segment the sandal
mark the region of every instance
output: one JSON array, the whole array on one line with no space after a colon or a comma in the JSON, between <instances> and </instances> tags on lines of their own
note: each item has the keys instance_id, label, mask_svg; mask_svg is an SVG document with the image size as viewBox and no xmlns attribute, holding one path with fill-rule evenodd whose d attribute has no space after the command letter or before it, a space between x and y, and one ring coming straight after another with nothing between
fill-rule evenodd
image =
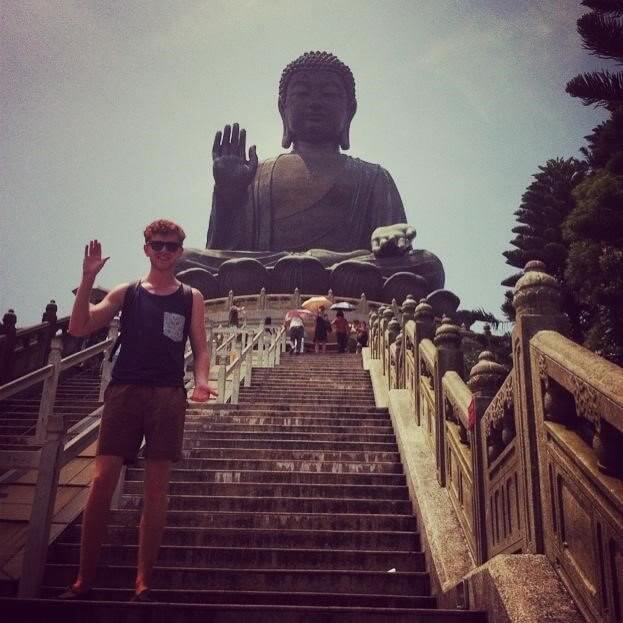
<instances>
[{"instance_id":1,"label":"sandal","mask_svg":"<svg viewBox=\"0 0 623 623\"><path fill-rule=\"evenodd\" d=\"M147 603L154 602L154 600L151 596L150 589L145 589L138 593L134 594L130 601L130 602L143 603Z\"/></svg>"},{"instance_id":2,"label":"sandal","mask_svg":"<svg viewBox=\"0 0 623 623\"><path fill-rule=\"evenodd\" d=\"M89 600L92 596L92 589L90 588L83 590L78 591L71 584L64 592L58 595L57 599L66 601L71 600Z\"/></svg>"}]
</instances>

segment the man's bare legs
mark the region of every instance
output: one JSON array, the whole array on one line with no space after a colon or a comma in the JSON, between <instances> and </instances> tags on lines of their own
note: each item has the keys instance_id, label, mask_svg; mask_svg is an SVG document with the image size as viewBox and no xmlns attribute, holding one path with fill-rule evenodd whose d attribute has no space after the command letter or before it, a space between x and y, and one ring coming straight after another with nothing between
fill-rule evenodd
<instances>
[{"instance_id":1,"label":"man's bare legs","mask_svg":"<svg viewBox=\"0 0 623 623\"><path fill-rule=\"evenodd\" d=\"M151 587L151 579L153 570L158 554L165 524L168 501L168 496L171 462L167 460L151 460L146 460L143 509L140 526L139 539L138 565L135 589L137 595Z\"/></svg>"},{"instance_id":2,"label":"man's bare legs","mask_svg":"<svg viewBox=\"0 0 623 623\"><path fill-rule=\"evenodd\" d=\"M123 461L122 457L107 455L100 455L95 457L95 471L87 503L84 511L81 540L80 566L78 575L72 586L75 592L80 593L90 589L95 579L97 563L103 540L106 534L110 510L111 501L119 476Z\"/></svg>"}]
</instances>

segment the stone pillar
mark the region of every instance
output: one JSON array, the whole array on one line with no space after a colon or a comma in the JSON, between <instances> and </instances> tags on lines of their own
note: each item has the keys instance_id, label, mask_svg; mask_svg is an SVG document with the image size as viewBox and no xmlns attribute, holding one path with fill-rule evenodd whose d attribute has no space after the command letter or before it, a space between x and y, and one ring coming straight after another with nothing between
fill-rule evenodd
<instances>
[{"instance_id":1,"label":"stone pillar","mask_svg":"<svg viewBox=\"0 0 623 623\"><path fill-rule=\"evenodd\" d=\"M369 311L369 307L367 299L365 293L362 293L360 298L359 307L358 311L362 314L363 314L367 315Z\"/></svg>"},{"instance_id":2,"label":"stone pillar","mask_svg":"<svg viewBox=\"0 0 623 623\"><path fill-rule=\"evenodd\" d=\"M17 317L13 309L9 309L7 313L4 314L0 328L0 334L4 338L0 343L0 385L10 381L13 356L16 340L16 325Z\"/></svg>"},{"instance_id":3,"label":"stone pillar","mask_svg":"<svg viewBox=\"0 0 623 623\"><path fill-rule=\"evenodd\" d=\"M258 303L258 307L261 311L266 309L266 288L262 287L260 291L260 293Z\"/></svg>"},{"instance_id":4,"label":"stone pillar","mask_svg":"<svg viewBox=\"0 0 623 623\"><path fill-rule=\"evenodd\" d=\"M420 344L423 339L433 339L434 333L434 314L432 306L423 298L414 310L415 332L414 344L415 370L415 376L414 380L415 392L414 401L415 417L418 425L421 424L420 414L421 410L420 387L420 379L421 375L419 351Z\"/></svg>"},{"instance_id":5,"label":"stone pillar","mask_svg":"<svg viewBox=\"0 0 623 623\"><path fill-rule=\"evenodd\" d=\"M568 333L568 321L561 311L562 298L558 282L550 275L546 273L544 262L532 261L526 264L523 275L516 284L513 303L516 313L516 320L512 335L513 375L513 389L518 447L520 453L521 467L520 473L524 476L523 488L525 492L522 511L525 529L525 540L528 553L544 553L543 524L537 443L538 438L537 434L532 387L532 375L529 346L530 339L540 330L551 330L563 333Z\"/></svg>"},{"instance_id":6,"label":"stone pillar","mask_svg":"<svg viewBox=\"0 0 623 623\"><path fill-rule=\"evenodd\" d=\"M446 437L442 378L447 371L454 371L463 377L463 354L460 348L461 341L460 328L452 322L449 317L444 316L441 323L435 332L434 343L436 347L435 376L434 382L435 400L435 437L437 477L441 487L445 486L446 482L445 455L445 441Z\"/></svg>"},{"instance_id":7,"label":"stone pillar","mask_svg":"<svg viewBox=\"0 0 623 623\"><path fill-rule=\"evenodd\" d=\"M469 438L472 456L473 498L474 525L476 530L477 564L483 564L487 560L486 509L486 491L484 475L487 463L487 451L486 444L482 444L481 420L487 408L506 378L508 371L506 367L496 362L493 353L484 350L479 356L478 361L470 371L468 385L473 395L473 402L472 406L474 417L473 427L469 433Z\"/></svg>"},{"instance_id":8,"label":"stone pillar","mask_svg":"<svg viewBox=\"0 0 623 623\"><path fill-rule=\"evenodd\" d=\"M390 321L394 318L394 314L391 308L387 307L386 306L381 317L379 331L379 350L382 363L383 374L388 376L387 345L387 337L386 332Z\"/></svg>"},{"instance_id":9,"label":"stone pillar","mask_svg":"<svg viewBox=\"0 0 623 623\"><path fill-rule=\"evenodd\" d=\"M385 335L385 353L386 369L385 373L387 377L389 389L395 389L397 386L397 382L399 374L397 344L397 340L401 329L400 324L396 318L392 318L388 323ZM394 360L394 364L392 367L392 346L394 346L395 355Z\"/></svg>"},{"instance_id":10,"label":"stone pillar","mask_svg":"<svg viewBox=\"0 0 623 623\"><path fill-rule=\"evenodd\" d=\"M229 311L232 307L234 304L234 294L233 290L229 290L227 304L227 310Z\"/></svg>"},{"instance_id":11,"label":"stone pillar","mask_svg":"<svg viewBox=\"0 0 623 623\"><path fill-rule=\"evenodd\" d=\"M50 352L52 340L56 334L57 316L57 312L58 308L53 298L46 306L45 310L42 315L42 323L47 322L48 326L45 332L45 345L42 351L41 365L43 366L47 362Z\"/></svg>"}]
</instances>

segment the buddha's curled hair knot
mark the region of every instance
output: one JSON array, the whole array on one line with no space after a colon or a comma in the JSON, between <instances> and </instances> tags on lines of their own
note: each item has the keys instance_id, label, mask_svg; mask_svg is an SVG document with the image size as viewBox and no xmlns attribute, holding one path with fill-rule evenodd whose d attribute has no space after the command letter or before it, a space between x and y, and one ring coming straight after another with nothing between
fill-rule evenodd
<instances>
[{"instance_id":1,"label":"buddha's curled hair knot","mask_svg":"<svg viewBox=\"0 0 623 623\"><path fill-rule=\"evenodd\" d=\"M279 86L279 100L282 107L285 103L286 92L288 84L291 78L297 71L313 69L322 69L336 72L344 85L349 102L350 107L356 108L355 81L353 75L349 67L333 54L325 51L311 51L303 54L286 66L281 75Z\"/></svg>"}]
</instances>

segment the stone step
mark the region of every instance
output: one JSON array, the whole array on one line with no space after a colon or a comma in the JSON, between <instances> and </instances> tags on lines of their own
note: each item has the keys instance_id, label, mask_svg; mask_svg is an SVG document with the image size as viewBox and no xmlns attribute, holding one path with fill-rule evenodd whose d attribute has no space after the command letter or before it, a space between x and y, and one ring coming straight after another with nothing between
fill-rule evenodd
<instances>
[{"instance_id":1,"label":"stone step","mask_svg":"<svg viewBox=\"0 0 623 623\"><path fill-rule=\"evenodd\" d=\"M184 440L184 447L197 447L216 439L254 440L311 442L318 443L324 442L333 443L349 442L395 444L395 436L390 433L366 433L365 431L345 432L320 432L302 431L298 428L292 427L270 427L264 428L258 426L256 430L223 429L194 431L189 431Z\"/></svg>"},{"instance_id":2,"label":"stone step","mask_svg":"<svg viewBox=\"0 0 623 623\"><path fill-rule=\"evenodd\" d=\"M222 436L214 436L209 439L199 440L200 444L193 444L192 440L184 439L184 448L189 449L191 456L203 456L206 451L217 448L258 449L264 450L277 449L340 450L396 452L396 443L386 442L327 441L285 439L242 439L232 436L228 437Z\"/></svg>"},{"instance_id":3,"label":"stone step","mask_svg":"<svg viewBox=\"0 0 623 623\"><path fill-rule=\"evenodd\" d=\"M371 474L375 475L387 474L391 475L403 473L402 466L399 462L377 462L365 463L359 462L294 459L264 459L256 458L208 458L186 459L176 464L178 469L189 470L210 470L247 471L260 470L260 472L272 472L285 475L292 472L315 474ZM139 469L143 462L140 458L134 465Z\"/></svg>"},{"instance_id":4,"label":"stone step","mask_svg":"<svg viewBox=\"0 0 623 623\"><path fill-rule=\"evenodd\" d=\"M380 423L387 423L391 422L388 410L360 410L355 413L346 413L342 415L334 413L320 413L316 410L309 408L298 409L296 413L283 412L272 408L256 408L253 404L248 404L243 407L237 404L235 409L229 409L227 413L221 411L202 409L193 405L186 410L186 422L204 421L214 417L273 417L291 419L295 418L306 419L320 419L337 421L347 419L360 421L365 420L374 420Z\"/></svg>"},{"instance_id":5,"label":"stone step","mask_svg":"<svg viewBox=\"0 0 623 623\"><path fill-rule=\"evenodd\" d=\"M275 448L227 447L215 446L204 450L195 449L184 451L184 461L191 459L252 459L281 461L286 463L300 461L307 461L320 464L326 462L374 464L400 463L400 457L397 450L356 449L352 450L329 448L324 447L316 449L310 447L298 448Z\"/></svg>"},{"instance_id":6,"label":"stone step","mask_svg":"<svg viewBox=\"0 0 623 623\"><path fill-rule=\"evenodd\" d=\"M429 578L427 572L401 572L344 570L246 569L187 567L176 567L157 565L153 572L153 589L218 590L227 590L292 592L307 591L316 592L394 594L405 595L428 595L430 591ZM133 585L136 573L135 565L115 565L99 567L96 584L97 588L126 588ZM43 585L68 585L75 577L78 565L68 564L48 564L45 568Z\"/></svg>"},{"instance_id":7,"label":"stone step","mask_svg":"<svg viewBox=\"0 0 623 623\"><path fill-rule=\"evenodd\" d=\"M358 594L320 593L299 592L293 593L246 591L211 591L207 590L179 591L162 589L152 591L153 598L163 603L178 603L268 605L280 605L317 606L322 603L325 607L386 608L434 608L436 601L432 596L417 596ZM92 599L99 600L127 602L134 594L130 589L94 589ZM43 597L53 598L64 591L66 587L46 587Z\"/></svg>"},{"instance_id":8,"label":"stone step","mask_svg":"<svg viewBox=\"0 0 623 623\"><path fill-rule=\"evenodd\" d=\"M334 428L336 433L341 429L354 429L363 431L368 430L372 432L393 432L393 428L389 420L361 418L311 418L275 416L259 416L231 414L210 416L200 419L188 418L186 422L185 431L217 430L217 427L227 427L238 430L253 429L249 427L271 427L296 429L300 427L311 431L322 430L329 432Z\"/></svg>"},{"instance_id":9,"label":"stone step","mask_svg":"<svg viewBox=\"0 0 623 623\"><path fill-rule=\"evenodd\" d=\"M400 474L330 472L295 471L271 470L273 471L242 470L238 468L213 470L198 470L174 468L171 472L171 482L206 482L268 483L305 484L358 485L368 485L376 487L385 485L396 486L405 486L405 476ZM133 481L143 482L144 477L144 469L131 468L126 471L126 482Z\"/></svg>"},{"instance_id":10,"label":"stone step","mask_svg":"<svg viewBox=\"0 0 623 623\"><path fill-rule=\"evenodd\" d=\"M170 509L167 514L167 526L175 528L183 527L208 528L262 529L290 531L288 530L313 530L402 532L411 531L415 532L417 528L415 516L411 514L407 515L398 515L389 513L369 514L358 514L348 513L344 510L333 513L305 512L276 512L272 509L258 512L242 511L206 511ZM111 525L130 527L136 527L141 519L139 509L123 508L111 512Z\"/></svg>"},{"instance_id":11,"label":"stone step","mask_svg":"<svg viewBox=\"0 0 623 623\"><path fill-rule=\"evenodd\" d=\"M227 482L174 481L169 487L170 497L179 496L190 496L194 497L205 496L219 497L280 498L333 498L337 499L343 497L360 500L408 500L408 490L406 485L383 485L347 484L343 483L331 484L322 483L316 484L312 483L306 484L297 483ZM144 489L142 480L130 480L125 483L124 492L128 495L140 495Z\"/></svg>"},{"instance_id":12,"label":"stone step","mask_svg":"<svg viewBox=\"0 0 623 623\"><path fill-rule=\"evenodd\" d=\"M406 500L386 499L287 497L227 496L169 495L169 509L176 510L227 511L234 512L281 512L304 513L336 513L387 514L408 515L413 512L410 501ZM142 495L123 494L123 507L135 509L140 508L142 504Z\"/></svg>"},{"instance_id":13,"label":"stone step","mask_svg":"<svg viewBox=\"0 0 623 623\"><path fill-rule=\"evenodd\" d=\"M386 550L391 549L409 551L420 551L419 535L415 532L386 531L304 530L275 530L251 528L212 528L174 527L166 526L163 536L162 545L183 545L189 547L266 547L308 549ZM137 543L138 527L117 526L111 525L108 531L107 542L111 544ZM82 524L73 524L66 529L59 539L58 543L80 543Z\"/></svg>"},{"instance_id":14,"label":"stone step","mask_svg":"<svg viewBox=\"0 0 623 623\"><path fill-rule=\"evenodd\" d=\"M299 414L299 412L309 411L313 403L296 404L292 403L279 403L255 401L241 401L239 405L240 412L249 409L271 411L275 413L283 413L283 412ZM317 416L320 414L355 414L364 415L378 413L387 414L386 409L380 409L367 404L363 406L347 404L341 405L330 404L322 405L316 405L316 408L310 410Z\"/></svg>"},{"instance_id":15,"label":"stone step","mask_svg":"<svg viewBox=\"0 0 623 623\"><path fill-rule=\"evenodd\" d=\"M355 570L370 571L386 571L392 568L402 571L425 571L424 555L420 552L329 549L309 549L254 547L227 547L181 546L163 545L160 549L157 563L158 567L193 567L223 569L252 569L256 571L264 569L279 570L312 570L351 571ZM101 551L100 560L102 565L136 565L138 545L117 545L104 545ZM59 543L52 548L47 561L52 564L61 564L78 565L80 554L80 543Z\"/></svg>"},{"instance_id":16,"label":"stone step","mask_svg":"<svg viewBox=\"0 0 623 623\"><path fill-rule=\"evenodd\" d=\"M350 623L486 623L486 613L479 611L391 608L378 608L336 607L329 610L324 606L263 605L259 604L240 605L163 603L141 604L95 601L66 602L43 599L39 600L2 598L0 604L3 612L13 620L28 621L62 621L66 623L111 623L135 623L140 612L140 622L156 623L182 620L186 623L232 623L240 621L249 623Z\"/></svg>"}]
</instances>

